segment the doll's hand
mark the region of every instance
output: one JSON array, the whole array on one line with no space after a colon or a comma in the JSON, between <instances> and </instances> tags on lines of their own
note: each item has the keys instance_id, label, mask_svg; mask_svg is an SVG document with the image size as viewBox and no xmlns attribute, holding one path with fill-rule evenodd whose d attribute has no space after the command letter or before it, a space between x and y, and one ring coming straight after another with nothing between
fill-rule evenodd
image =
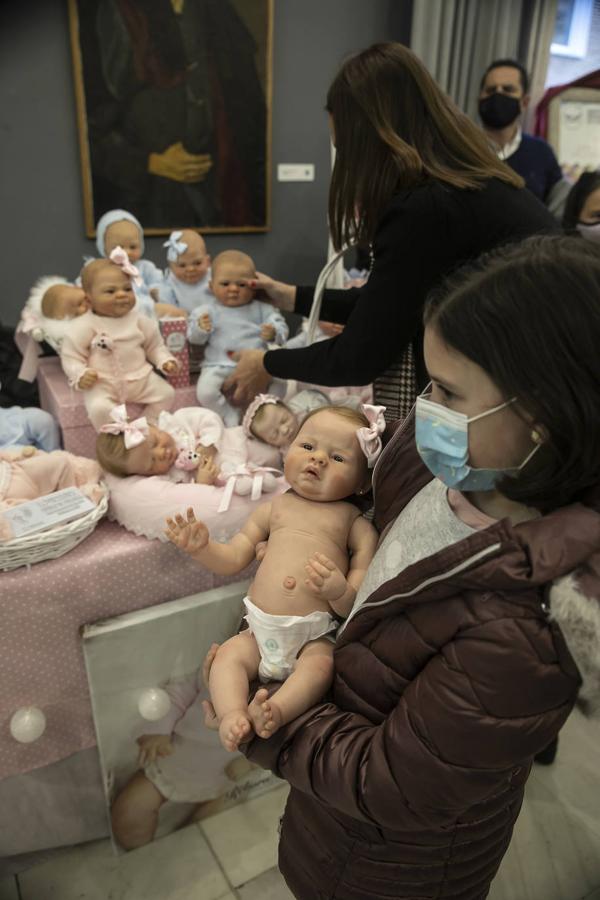
<instances>
[{"instance_id":1,"label":"doll's hand","mask_svg":"<svg viewBox=\"0 0 600 900\"><path fill-rule=\"evenodd\" d=\"M261 328L260 335L262 340L267 342L273 341L276 333L274 325L270 324L263 324Z\"/></svg>"},{"instance_id":2,"label":"doll's hand","mask_svg":"<svg viewBox=\"0 0 600 900\"><path fill-rule=\"evenodd\" d=\"M81 377L77 383L77 387L81 390L86 390L90 388L95 384L98 379L98 373L94 370L87 370Z\"/></svg>"},{"instance_id":3,"label":"doll's hand","mask_svg":"<svg viewBox=\"0 0 600 900\"><path fill-rule=\"evenodd\" d=\"M195 481L199 484L214 485L220 473L218 465L217 465L213 456L201 454L200 462L196 470Z\"/></svg>"},{"instance_id":4,"label":"doll's hand","mask_svg":"<svg viewBox=\"0 0 600 900\"><path fill-rule=\"evenodd\" d=\"M320 553L314 553L305 566L305 570L308 576L305 583L313 593L325 600L328 604L333 604L344 595L348 586L346 578L332 560Z\"/></svg>"},{"instance_id":5,"label":"doll's hand","mask_svg":"<svg viewBox=\"0 0 600 900\"><path fill-rule=\"evenodd\" d=\"M192 556L203 550L207 545L209 541L209 533L208 529L204 523L195 519L195 516L192 508L187 509L187 522L181 514L177 514L174 519L168 517L166 521L168 527L165 533L169 540L182 550Z\"/></svg>"},{"instance_id":6,"label":"doll's hand","mask_svg":"<svg viewBox=\"0 0 600 900\"><path fill-rule=\"evenodd\" d=\"M187 311L172 304L160 302L157 300L154 307L156 315L159 318L163 317L180 318L187 318Z\"/></svg>"},{"instance_id":7,"label":"doll's hand","mask_svg":"<svg viewBox=\"0 0 600 900\"><path fill-rule=\"evenodd\" d=\"M162 367L162 371L169 375L173 375L177 373L179 368L178 364L174 360L170 360L165 362Z\"/></svg>"},{"instance_id":8,"label":"doll's hand","mask_svg":"<svg viewBox=\"0 0 600 900\"><path fill-rule=\"evenodd\" d=\"M212 323L210 315L208 313L204 313L198 318L197 323L199 328L204 331L208 333L212 332Z\"/></svg>"},{"instance_id":9,"label":"doll's hand","mask_svg":"<svg viewBox=\"0 0 600 900\"><path fill-rule=\"evenodd\" d=\"M140 749L138 757L138 765L141 767L153 762L159 757L165 757L171 755L174 749L169 735L143 735L136 740Z\"/></svg>"}]
</instances>

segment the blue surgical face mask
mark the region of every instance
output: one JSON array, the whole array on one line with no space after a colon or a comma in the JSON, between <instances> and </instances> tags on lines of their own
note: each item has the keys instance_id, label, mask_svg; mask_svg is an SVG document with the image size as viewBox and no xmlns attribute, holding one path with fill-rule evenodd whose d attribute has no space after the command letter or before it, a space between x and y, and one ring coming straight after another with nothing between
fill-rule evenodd
<instances>
[{"instance_id":1,"label":"blue surgical face mask","mask_svg":"<svg viewBox=\"0 0 600 900\"><path fill-rule=\"evenodd\" d=\"M582 236L584 238L595 243L600 243L600 222L592 223L578 222L576 227L578 231Z\"/></svg>"},{"instance_id":2,"label":"blue surgical face mask","mask_svg":"<svg viewBox=\"0 0 600 900\"><path fill-rule=\"evenodd\" d=\"M428 399L424 396L418 396L416 403L416 447L423 461L434 475L449 487L463 491L489 491L495 489L496 482L507 475L516 475L529 461L537 450L539 445L535 446L520 466L507 469L480 469L471 467L467 462L469 454L468 439L468 425L472 422L490 415L505 408L515 402L515 397L491 409L470 418L464 414L447 408Z\"/></svg>"}]
</instances>

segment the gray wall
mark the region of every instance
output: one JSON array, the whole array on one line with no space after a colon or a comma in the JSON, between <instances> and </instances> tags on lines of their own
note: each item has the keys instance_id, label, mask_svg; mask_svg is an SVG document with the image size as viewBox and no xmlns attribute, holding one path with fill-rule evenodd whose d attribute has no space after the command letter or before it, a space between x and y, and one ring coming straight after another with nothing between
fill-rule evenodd
<instances>
[{"instance_id":1,"label":"gray wall","mask_svg":"<svg viewBox=\"0 0 600 900\"><path fill-rule=\"evenodd\" d=\"M1 166L0 207L3 212L2 256L4 275L0 319L5 324L15 324L32 282L42 274L76 276L84 254L94 254L94 243L84 236L79 157L66 6L66 0L29 0L0 5L0 154ZM406 38L410 15L409 0L275 0L273 85L272 186L272 231L256 235L214 235L207 240L212 253L234 246L251 253L260 269L291 282L312 283L323 261L326 244L326 208L329 171L329 140L324 105L327 86L344 56L375 41ZM317 179L312 183L276 183L274 176L278 162L315 162ZM164 264L163 238L148 238L146 255L159 264Z\"/></svg>"}]
</instances>

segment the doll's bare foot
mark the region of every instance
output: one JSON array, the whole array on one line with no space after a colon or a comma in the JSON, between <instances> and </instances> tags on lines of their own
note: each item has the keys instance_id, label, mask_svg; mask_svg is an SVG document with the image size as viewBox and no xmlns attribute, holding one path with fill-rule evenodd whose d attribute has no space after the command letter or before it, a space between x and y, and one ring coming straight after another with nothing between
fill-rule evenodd
<instances>
[{"instance_id":1,"label":"doll's bare foot","mask_svg":"<svg viewBox=\"0 0 600 900\"><path fill-rule=\"evenodd\" d=\"M282 726L282 713L273 698L269 698L267 689L261 688L256 693L248 707L248 713L252 722L255 732L260 738L269 738Z\"/></svg>"},{"instance_id":2,"label":"doll's bare foot","mask_svg":"<svg viewBox=\"0 0 600 900\"><path fill-rule=\"evenodd\" d=\"M219 734L222 744L227 751L232 752L237 751L239 744L249 737L252 727L252 725L247 712L243 710L235 710L228 713L221 719L219 727Z\"/></svg>"}]
</instances>

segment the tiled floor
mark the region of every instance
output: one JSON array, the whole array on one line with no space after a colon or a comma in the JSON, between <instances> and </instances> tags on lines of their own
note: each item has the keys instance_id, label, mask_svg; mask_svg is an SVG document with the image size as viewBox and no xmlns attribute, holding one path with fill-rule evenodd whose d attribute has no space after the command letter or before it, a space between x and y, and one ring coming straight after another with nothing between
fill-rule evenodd
<instances>
[{"instance_id":1,"label":"tiled floor","mask_svg":"<svg viewBox=\"0 0 600 900\"><path fill-rule=\"evenodd\" d=\"M291 900L291 896L276 868L277 825L288 789L284 786L177 832L149 846L117 859L106 840L68 850L14 878L0 881L0 900L237 900ZM600 900L600 770L597 763L600 744L600 725L587 722L579 713L574 713L562 732L558 757L553 767L536 767L528 785L525 803L511 845L489 896L491 900Z\"/></svg>"}]
</instances>

